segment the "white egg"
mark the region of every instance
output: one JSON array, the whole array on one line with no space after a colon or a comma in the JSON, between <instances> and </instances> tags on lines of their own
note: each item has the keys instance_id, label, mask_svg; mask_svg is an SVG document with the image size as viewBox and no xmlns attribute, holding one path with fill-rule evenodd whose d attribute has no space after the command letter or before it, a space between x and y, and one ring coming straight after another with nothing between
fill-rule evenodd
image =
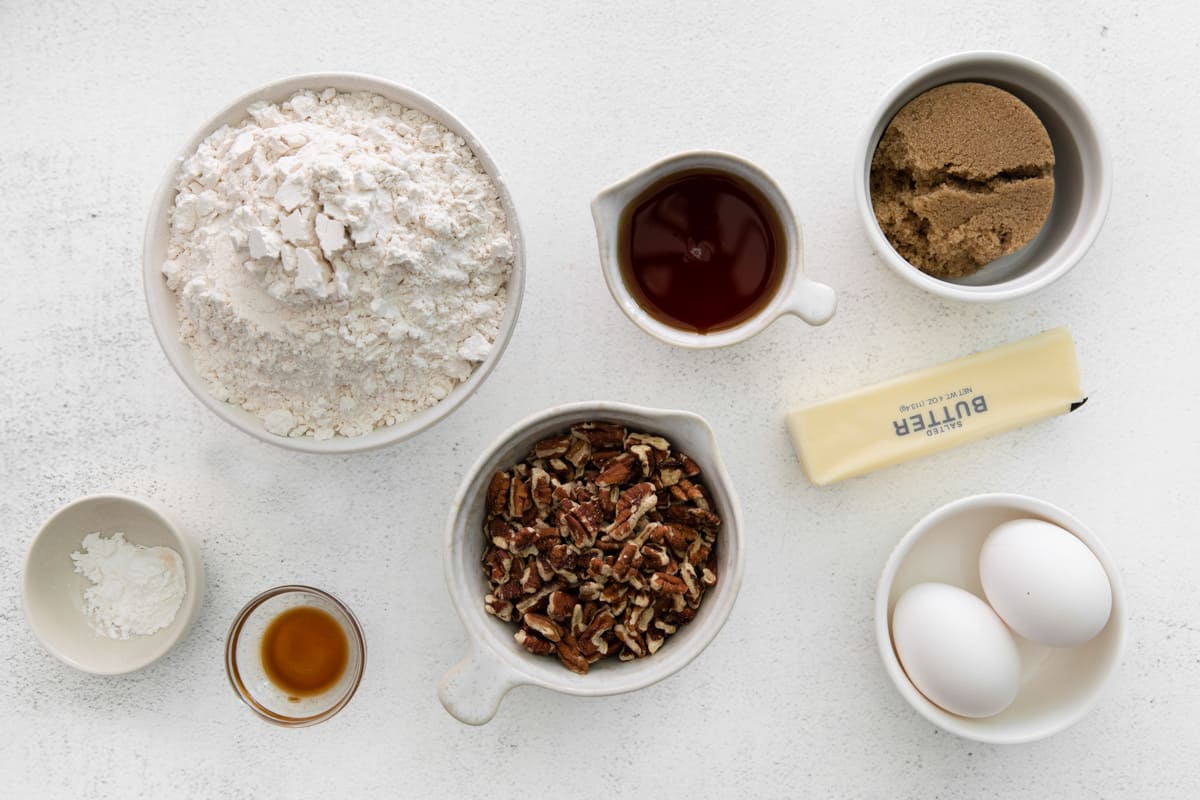
<instances>
[{"instance_id":1,"label":"white egg","mask_svg":"<svg viewBox=\"0 0 1200 800\"><path fill-rule=\"evenodd\" d=\"M999 616L1020 636L1052 647L1071 647L1083 644L1095 637L1107 624L1112 608L1112 589L1105 570L1089 547L1073 534L1049 522L1032 519L1019 519L1003 523L991 532L985 541L980 556L980 575L986 598Z\"/></svg>"},{"instance_id":2,"label":"white egg","mask_svg":"<svg viewBox=\"0 0 1200 800\"><path fill-rule=\"evenodd\" d=\"M948 712L967 717L984 717L1000 713L1012 703L1018 692L1020 676L1020 659L1012 635L997 615L983 600L961 588L941 583L921 583L910 588L897 600L892 619L892 637L899 660L910 680L925 697Z\"/></svg>"}]
</instances>

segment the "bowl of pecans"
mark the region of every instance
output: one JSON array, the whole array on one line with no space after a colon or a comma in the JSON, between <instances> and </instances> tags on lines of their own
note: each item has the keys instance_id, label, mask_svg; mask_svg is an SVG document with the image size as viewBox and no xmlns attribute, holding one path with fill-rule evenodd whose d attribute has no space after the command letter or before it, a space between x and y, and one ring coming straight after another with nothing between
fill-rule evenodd
<instances>
[{"instance_id":1,"label":"bowl of pecans","mask_svg":"<svg viewBox=\"0 0 1200 800\"><path fill-rule=\"evenodd\" d=\"M553 407L524 420L500 436L469 471L452 506L446 534L445 567L450 594L471 639L470 653L441 679L438 696L449 713L467 724L484 724L494 716L506 692L525 683L585 697L614 694L641 689L682 669L712 641L729 615L739 589L742 569L741 510L709 424L696 414L601 402L585 402Z\"/></svg>"}]
</instances>

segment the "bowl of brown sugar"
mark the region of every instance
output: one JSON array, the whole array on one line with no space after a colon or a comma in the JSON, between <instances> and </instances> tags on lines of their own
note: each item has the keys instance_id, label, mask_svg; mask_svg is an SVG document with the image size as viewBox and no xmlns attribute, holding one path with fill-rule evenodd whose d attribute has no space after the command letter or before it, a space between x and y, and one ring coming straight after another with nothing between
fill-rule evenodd
<instances>
[{"instance_id":1,"label":"bowl of brown sugar","mask_svg":"<svg viewBox=\"0 0 1200 800\"><path fill-rule=\"evenodd\" d=\"M1095 240L1107 212L1111 190L1109 157L1093 118L1076 91L1059 74L1027 58L1002 52L967 52L932 61L907 76L884 97L861 141L856 160L856 195L870 241L882 260L906 281L943 297L971 301L999 301L1031 294L1062 277L1076 265Z\"/></svg>"}]
</instances>

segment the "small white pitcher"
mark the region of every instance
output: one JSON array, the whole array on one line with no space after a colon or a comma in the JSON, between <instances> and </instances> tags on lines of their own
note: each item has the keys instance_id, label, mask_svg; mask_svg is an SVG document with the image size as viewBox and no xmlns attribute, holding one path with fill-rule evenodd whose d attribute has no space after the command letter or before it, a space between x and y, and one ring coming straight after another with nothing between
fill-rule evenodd
<instances>
[{"instance_id":1,"label":"small white pitcher","mask_svg":"<svg viewBox=\"0 0 1200 800\"><path fill-rule=\"evenodd\" d=\"M760 168L740 157L718 151L693 151L675 155L656 163L600 192L593 201L591 206L598 239L602 269L611 294L626 316L647 333L669 344L696 349L721 347L741 342L764 330L774 320L785 314L795 315L811 325L822 325L832 317L836 308L836 295L831 287L807 279L803 274L802 240L800 227L780 187ZM655 319L634 299L622 277L618 257L619 248L618 231L622 212L648 187L669 175L694 170L709 170L729 174L751 185L770 203L784 230L784 274L774 295L766 305L751 317L736 326L707 333L682 330Z\"/></svg>"}]
</instances>

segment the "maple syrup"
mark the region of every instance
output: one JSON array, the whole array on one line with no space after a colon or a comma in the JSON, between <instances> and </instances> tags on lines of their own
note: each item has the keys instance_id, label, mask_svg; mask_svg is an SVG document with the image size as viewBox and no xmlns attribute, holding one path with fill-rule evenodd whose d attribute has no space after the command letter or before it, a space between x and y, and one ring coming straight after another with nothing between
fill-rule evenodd
<instances>
[{"instance_id":1,"label":"maple syrup","mask_svg":"<svg viewBox=\"0 0 1200 800\"><path fill-rule=\"evenodd\" d=\"M635 300L655 319L678 329L706 333L734 327L755 315L770 302L780 285L785 268L786 242L782 224L774 207L753 185L727 172L698 168L669 175L649 186L624 209L618 228L619 262L622 278Z\"/></svg>"},{"instance_id":2,"label":"maple syrup","mask_svg":"<svg viewBox=\"0 0 1200 800\"><path fill-rule=\"evenodd\" d=\"M269 680L292 700L321 694L334 686L342 676L348 664L349 648L347 637L338 621L326 611L310 606L297 606L281 613L270 622L263 635L261 649L262 666Z\"/></svg>"}]
</instances>

